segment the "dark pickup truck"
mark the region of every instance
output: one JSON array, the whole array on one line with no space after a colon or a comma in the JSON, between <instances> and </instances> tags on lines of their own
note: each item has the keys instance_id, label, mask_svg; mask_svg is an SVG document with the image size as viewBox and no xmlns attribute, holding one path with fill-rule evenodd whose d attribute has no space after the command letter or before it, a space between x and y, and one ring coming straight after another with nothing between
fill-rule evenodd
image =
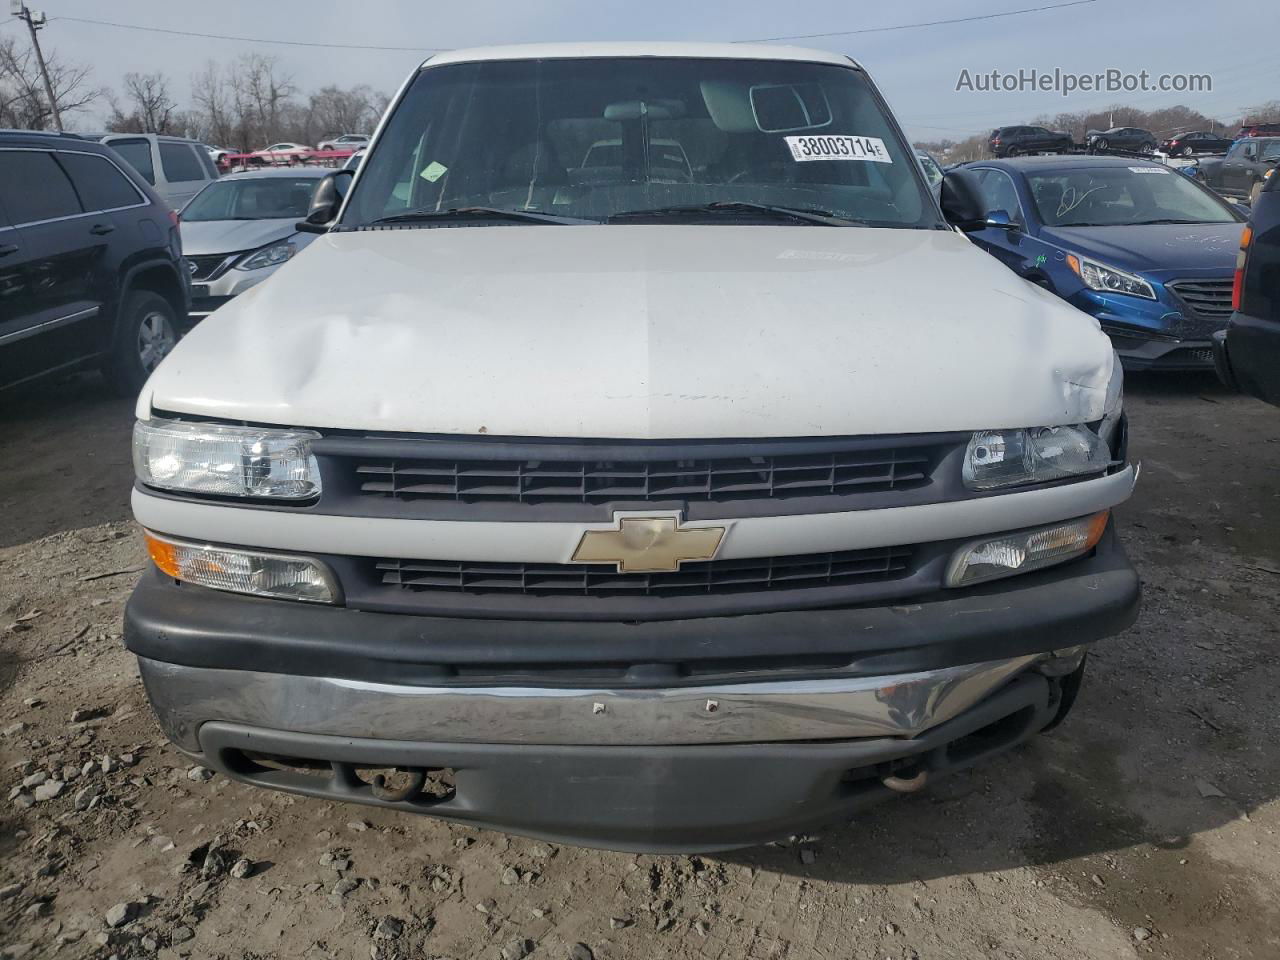
<instances>
[{"instance_id":1,"label":"dark pickup truck","mask_svg":"<svg viewBox=\"0 0 1280 960\"><path fill-rule=\"evenodd\" d=\"M1228 385L1244 393L1280 406L1280 176L1271 176L1258 195L1253 207L1251 224L1243 231L1233 290L1233 314L1227 329L1215 335L1215 358L1219 374Z\"/></svg>"},{"instance_id":2,"label":"dark pickup truck","mask_svg":"<svg viewBox=\"0 0 1280 960\"><path fill-rule=\"evenodd\" d=\"M1224 196L1256 202L1264 184L1280 163L1280 136L1263 138L1250 138L1235 141L1224 158L1201 160L1198 164L1198 176L1205 184Z\"/></svg>"}]
</instances>

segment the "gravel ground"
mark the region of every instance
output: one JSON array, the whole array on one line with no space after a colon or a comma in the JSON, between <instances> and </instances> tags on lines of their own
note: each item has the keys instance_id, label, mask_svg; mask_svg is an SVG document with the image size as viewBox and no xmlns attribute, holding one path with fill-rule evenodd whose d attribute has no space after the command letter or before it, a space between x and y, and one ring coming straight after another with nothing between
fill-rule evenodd
<instances>
[{"instance_id":1,"label":"gravel ground","mask_svg":"<svg viewBox=\"0 0 1280 960\"><path fill-rule=\"evenodd\" d=\"M253 790L190 766L159 734L120 636L122 606L145 559L127 509L131 403L111 399L88 377L0 399L0 920L0 957L405 958L841 958L1038 960L1042 958L1274 958L1280 955L1280 728L1274 697L1280 674L1280 411L1224 393L1209 377L1131 378L1128 388L1134 456L1144 464L1136 497L1120 511L1120 532L1146 584L1144 612L1135 628L1097 648L1077 709L1061 729L995 761L813 836L716 857L641 857L550 845L418 818Z\"/></svg>"}]
</instances>

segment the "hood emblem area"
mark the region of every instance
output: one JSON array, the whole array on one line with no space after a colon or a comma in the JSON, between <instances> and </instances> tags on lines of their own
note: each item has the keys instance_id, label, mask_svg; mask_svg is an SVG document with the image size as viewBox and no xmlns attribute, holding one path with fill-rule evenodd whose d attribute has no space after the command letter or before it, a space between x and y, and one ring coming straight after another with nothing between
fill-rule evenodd
<instances>
[{"instance_id":1,"label":"hood emblem area","mask_svg":"<svg viewBox=\"0 0 1280 960\"><path fill-rule=\"evenodd\" d=\"M571 559L574 563L615 564L619 573L676 572L684 562L708 561L714 559L726 531L726 526L684 526L679 514L659 516L615 515L616 528L585 531Z\"/></svg>"}]
</instances>

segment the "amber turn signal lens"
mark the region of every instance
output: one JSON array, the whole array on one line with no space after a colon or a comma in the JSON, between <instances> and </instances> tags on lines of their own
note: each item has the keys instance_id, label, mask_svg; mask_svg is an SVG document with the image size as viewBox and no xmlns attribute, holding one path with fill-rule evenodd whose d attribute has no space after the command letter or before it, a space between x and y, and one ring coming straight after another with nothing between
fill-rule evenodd
<instances>
[{"instance_id":1,"label":"amber turn signal lens","mask_svg":"<svg viewBox=\"0 0 1280 960\"><path fill-rule=\"evenodd\" d=\"M1106 530L1110 511L1103 512L1061 523L1006 534L969 543L954 554L947 573L946 585L950 587L965 586L1050 567L1084 555L1094 548Z\"/></svg>"},{"instance_id":2,"label":"amber turn signal lens","mask_svg":"<svg viewBox=\"0 0 1280 960\"><path fill-rule=\"evenodd\" d=\"M177 548L175 544L158 539L148 531L144 531L144 538L149 556L161 572L176 579L181 579L181 571L177 556Z\"/></svg>"},{"instance_id":3,"label":"amber turn signal lens","mask_svg":"<svg viewBox=\"0 0 1280 960\"><path fill-rule=\"evenodd\" d=\"M1098 543L1106 529L1109 518L1109 510L1105 510L1091 517L1085 549L1091 549Z\"/></svg>"}]
</instances>

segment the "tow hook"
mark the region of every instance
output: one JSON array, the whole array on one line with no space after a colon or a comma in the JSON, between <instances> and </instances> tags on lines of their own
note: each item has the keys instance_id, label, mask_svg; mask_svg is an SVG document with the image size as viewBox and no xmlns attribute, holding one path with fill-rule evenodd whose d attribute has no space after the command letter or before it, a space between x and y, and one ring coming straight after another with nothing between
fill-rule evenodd
<instances>
[{"instance_id":1,"label":"tow hook","mask_svg":"<svg viewBox=\"0 0 1280 960\"><path fill-rule=\"evenodd\" d=\"M404 771L409 777L408 783L401 787L392 788L387 786L387 779L384 774L379 773L372 778L371 785L374 796L380 799L391 802L402 802L421 792L425 784L426 778L426 771L420 768Z\"/></svg>"},{"instance_id":2,"label":"tow hook","mask_svg":"<svg viewBox=\"0 0 1280 960\"><path fill-rule=\"evenodd\" d=\"M921 768L912 777L904 777L892 774L886 775L881 778L882 784L889 789L899 793L908 794L918 792L926 786L929 776L928 768Z\"/></svg>"}]
</instances>

